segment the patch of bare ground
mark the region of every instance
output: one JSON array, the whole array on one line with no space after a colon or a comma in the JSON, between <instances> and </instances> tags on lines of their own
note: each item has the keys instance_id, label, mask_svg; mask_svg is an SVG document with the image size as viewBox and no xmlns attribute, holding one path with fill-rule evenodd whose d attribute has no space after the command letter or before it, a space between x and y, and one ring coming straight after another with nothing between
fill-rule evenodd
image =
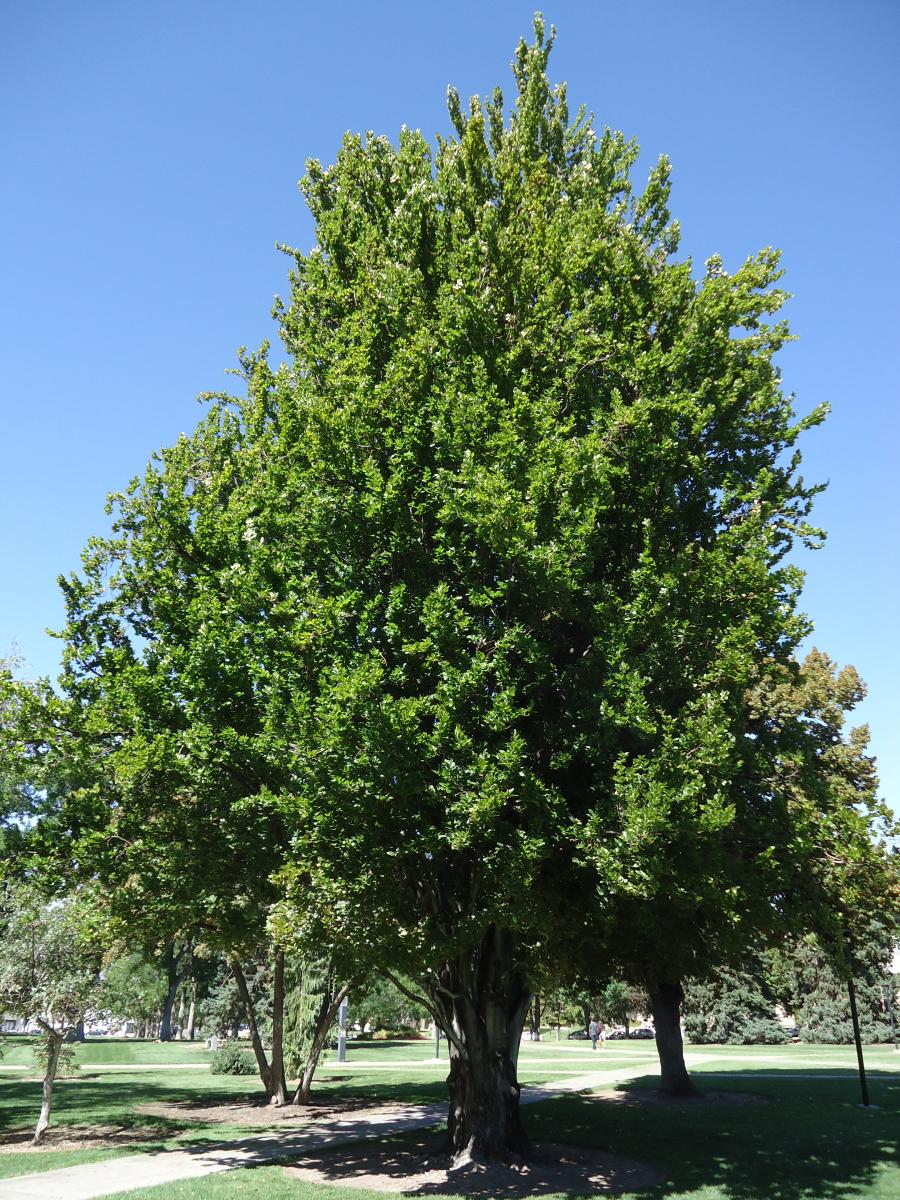
<instances>
[{"instance_id":1,"label":"patch of bare ground","mask_svg":"<svg viewBox=\"0 0 900 1200\"><path fill-rule=\"evenodd\" d=\"M70 1124L46 1130L41 1146L32 1146L33 1129L9 1131L0 1134L0 1154L30 1152L38 1154L47 1150L119 1149L128 1146L161 1141L180 1131L118 1125Z\"/></svg>"},{"instance_id":2,"label":"patch of bare ground","mask_svg":"<svg viewBox=\"0 0 900 1200\"><path fill-rule=\"evenodd\" d=\"M585 1194L640 1190L662 1182L664 1176L652 1165L591 1148L549 1143L534 1146L531 1158L507 1163L472 1163L453 1169L432 1137L422 1136L396 1142L366 1143L309 1153L282 1170L293 1180L421 1196L432 1195L462 1195L487 1198L520 1197L561 1193Z\"/></svg>"},{"instance_id":3,"label":"patch of bare ground","mask_svg":"<svg viewBox=\"0 0 900 1200\"><path fill-rule=\"evenodd\" d=\"M312 1103L305 1105L272 1106L266 1103L225 1103L212 1105L193 1101L143 1104L134 1106L137 1113L180 1121L189 1120L193 1123L230 1124L256 1128L316 1123L322 1121L338 1119L352 1113L355 1120L364 1120L369 1113L383 1113L392 1106L372 1106L371 1101L347 1099L337 1103Z\"/></svg>"},{"instance_id":4,"label":"patch of bare ground","mask_svg":"<svg viewBox=\"0 0 900 1200\"><path fill-rule=\"evenodd\" d=\"M760 1094L718 1090L706 1090L694 1097L667 1097L648 1089L630 1088L616 1090L612 1092L596 1093L588 1097L591 1101L610 1102L638 1107L662 1107L666 1108L687 1107L697 1107L706 1105L723 1106L750 1106L770 1103L771 1098Z\"/></svg>"}]
</instances>

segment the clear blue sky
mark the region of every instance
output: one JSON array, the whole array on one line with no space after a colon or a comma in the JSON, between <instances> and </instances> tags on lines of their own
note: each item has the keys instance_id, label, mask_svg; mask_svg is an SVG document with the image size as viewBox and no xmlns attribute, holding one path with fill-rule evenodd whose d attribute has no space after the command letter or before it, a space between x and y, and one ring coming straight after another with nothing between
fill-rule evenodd
<instances>
[{"instance_id":1,"label":"clear blue sky","mask_svg":"<svg viewBox=\"0 0 900 1200\"><path fill-rule=\"evenodd\" d=\"M56 673L59 645L44 633L63 616L55 576L76 567L85 539L105 528L104 496L142 468L152 450L197 422L196 393L222 386L236 349L275 335L269 315L273 295L285 287L287 263L273 243L311 244L311 223L295 187L309 155L331 162L343 131L369 129L394 137L403 122L431 134L447 128L444 89L452 81L464 95L511 87L509 64L517 37L530 33L531 2L453 3L158 2L32 0L4 4L0 62L0 132L2 136L0 505L0 653L15 641L33 673ZM872 689L861 715L870 723L886 796L900 812L900 755L897 748L898 427L900 12L897 0L761 0L751 5L709 0L546 0L545 14L559 29L551 70L604 123L636 136L642 147L641 176L662 151L674 161L673 212L682 220L684 251L699 260L720 251L731 268L764 244L783 248L791 323L800 340L781 355L784 379L803 411L826 399L835 409L826 427L806 438L805 475L831 483L815 514L830 533L826 549L801 560L809 573L804 605L816 623L816 642L840 661L855 662Z\"/></svg>"}]
</instances>

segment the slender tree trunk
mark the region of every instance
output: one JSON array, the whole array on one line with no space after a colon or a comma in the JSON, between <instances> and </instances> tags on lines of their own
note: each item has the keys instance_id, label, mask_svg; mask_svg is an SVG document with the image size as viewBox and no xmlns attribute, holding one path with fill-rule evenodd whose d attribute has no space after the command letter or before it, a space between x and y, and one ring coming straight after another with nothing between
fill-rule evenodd
<instances>
[{"instance_id":1,"label":"slender tree trunk","mask_svg":"<svg viewBox=\"0 0 900 1200\"><path fill-rule=\"evenodd\" d=\"M51 1030L48 1026L44 1026L48 1039L48 1050L47 1063L42 1088L42 1101L40 1114L35 1131L32 1144L36 1146L41 1144L46 1130L49 1126L52 1101L53 1088L63 1041L63 1035Z\"/></svg>"},{"instance_id":2,"label":"slender tree trunk","mask_svg":"<svg viewBox=\"0 0 900 1200\"><path fill-rule=\"evenodd\" d=\"M683 993L680 983L658 982L650 987L649 992L656 1034L656 1044L660 1062L661 1078L659 1092L660 1096L689 1098L701 1095L690 1078L685 1065L680 1020L680 1005L683 999Z\"/></svg>"},{"instance_id":3,"label":"slender tree trunk","mask_svg":"<svg viewBox=\"0 0 900 1200\"><path fill-rule=\"evenodd\" d=\"M232 956L230 963L244 1008L246 1017L250 1031L252 1045L256 1059L260 1076L268 1096L272 1095L270 1066L263 1047L256 1020L252 1001L244 974L238 960Z\"/></svg>"},{"instance_id":4,"label":"slender tree trunk","mask_svg":"<svg viewBox=\"0 0 900 1200\"><path fill-rule=\"evenodd\" d=\"M539 994L535 994L533 998L533 1012L532 1035L533 1040L541 1041L541 1021L542 1017L541 1006L541 999Z\"/></svg>"},{"instance_id":5,"label":"slender tree trunk","mask_svg":"<svg viewBox=\"0 0 900 1200\"><path fill-rule=\"evenodd\" d=\"M178 1001L179 1001L176 1021L177 1033L177 1037L181 1039L184 1026L185 998L183 989L179 992Z\"/></svg>"},{"instance_id":6,"label":"slender tree trunk","mask_svg":"<svg viewBox=\"0 0 900 1200\"><path fill-rule=\"evenodd\" d=\"M352 984L348 984L339 989L336 993L329 992L323 997L317 1017L315 1033L304 1067L302 1076L291 1103L304 1105L310 1102L311 1087L318 1061L330 1030L336 1017L341 1004L348 994Z\"/></svg>"},{"instance_id":7,"label":"slender tree trunk","mask_svg":"<svg viewBox=\"0 0 900 1200\"><path fill-rule=\"evenodd\" d=\"M196 982L192 981L191 998L188 1013L186 1028L187 1039L193 1042L195 1035L195 1020L196 998Z\"/></svg>"},{"instance_id":8,"label":"slender tree trunk","mask_svg":"<svg viewBox=\"0 0 900 1200\"><path fill-rule=\"evenodd\" d=\"M287 1103L287 1088L284 1069L283 1030L284 1024L285 973L284 951L276 950L275 955L273 993L273 1017L269 1096L270 1104L281 1107Z\"/></svg>"},{"instance_id":9,"label":"slender tree trunk","mask_svg":"<svg viewBox=\"0 0 900 1200\"><path fill-rule=\"evenodd\" d=\"M520 1121L517 1058L531 988L516 964L516 948L514 934L490 926L478 947L443 963L430 993L440 1024L447 1035L450 1055L448 1141L455 1168L472 1161L503 1160L527 1154L530 1144Z\"/></svg>"}]
</instances>

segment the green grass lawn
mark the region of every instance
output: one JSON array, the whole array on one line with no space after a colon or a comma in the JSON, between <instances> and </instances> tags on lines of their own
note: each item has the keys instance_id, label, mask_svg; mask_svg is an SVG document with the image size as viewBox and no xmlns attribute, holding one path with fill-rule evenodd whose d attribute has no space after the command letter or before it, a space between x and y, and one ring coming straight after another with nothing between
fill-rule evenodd
<instances>
[{"instance_id":1,"label":"green grass lawn","mask_svg":"<svg viewBox=\"0 0 900 1200\"><path fill-rule=\"evenodd\" d=\"M159 1065L185 1063L197 1064L209 1062L210 1053L206 1048L205 1041L160 1043L148 1040L107 1038L97 1038L74 1044L76 1062L83 1067L106 1065L124 1066L133 1065ZM5 1067L34 1066L32 1048L35 1038L21 1035L4 1035L3 1055L0 1061L0 1079Z\"/></svg>"},{"instance_id":2,"label":"green grass lawn","mask_svg":"<svg viewBox=\"0 0 900 1200\"><path fill-rule=\"evenodd\" d=\"M893 1200L900 1198L900 1054L885 1046L865 1049L874 1111L860 1109L853 1047L788 1045L775 1047L689 1047L688 1060L702 1087L756 1093L770 1101L761 1105L643 1106L572 1095L525 1107L524 1120L533 1138L597 1146L652 1163L665 1173L666 1183L640 1195L679 1200ZM197 1124L186 1134L178 1132L185 1123L136 1113L134 1105L196 1099L205 1103L262 1098L261 1087L254 1078L213 1076L204 1071L176 1069L186 1061L203 1061L202 1044L92 1043L83 1048L85 1063L79 1077L59 1082L53 1127L107 1125L142 1128L152 1140L129 1148L139 1150L235 1136L241 1127ZM433 1041L414 1042L351 1042L347 1062L338 1064L333 1053L321 1070L314 1093L321 1101L354 1098L422 1102L446 1099L446 1043L435 1062ZM653 1042L610 1042L604 1051L591 1052L589 1043L551 1040L522 1044L519 1073L525 1085L581 1076L592 1071L638 1070L636 1080L609 1084L598 1095L612 1096L655 1087L656 1056ZM265 1196L270 1200L363 1200L376 1194L289 1181L277 1166L264 1166L128 1193L133 1200L195 1197L199 1200ZM39 1080L0 1072L0 1129L28 1129L36 1119L40 1089ZM47 1150L38 1154L0 1154L0 1176L56 1167L128 1152L124 1150ZM126 1054L131 1063L173 1064L170 1070L92 1074L90 1066L121 1061Z\"/></svg>"}]
</instances>

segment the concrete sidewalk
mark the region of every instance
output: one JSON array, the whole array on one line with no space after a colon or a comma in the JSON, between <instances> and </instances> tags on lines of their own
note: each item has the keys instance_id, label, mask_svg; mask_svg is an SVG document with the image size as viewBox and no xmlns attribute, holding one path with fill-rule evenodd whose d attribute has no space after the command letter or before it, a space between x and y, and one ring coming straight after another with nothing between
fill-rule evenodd
<instances>
[{"instance_id":1,"label":"concrete sidewalk","mask_svg":"<svg viewBox=\"0 0 900 1200\"><path fill-rule=\"evenodd\" d=\"M440 1125L447 1119L447 1102L428 1105L397 1105L354 1114L287 1132L276 1131L196 1147L122 1156L111 1159L0 1180L0 1200L90 1200L120 1192L168 1183L265 1163L287 1157L297 1157L326 1146L352 1143ZM589 1090L646 1074L645 1066L594 1072L548 1084L522 1087L521 1104L531 1104L563 1094Z\"/></svg>"},{"instance_id":2,"label":"concrete sidewalk","mask_svg":"<svg viewBox=\"0 0 900 1200\"><path fill-rule=\"evenodd\" d=\"M346 1118L313 1124L307 1129L267 1132L237 1140L181 1149L129 1155L92 1163L0 1180L0 1200L88 1200L135 1188L142 1188L264 1163L334 1144L349 1143L436 1125L446 1118L446 1104L394 1106L384 1112L372 1111Z\"/></svg>"}]
</instances>

